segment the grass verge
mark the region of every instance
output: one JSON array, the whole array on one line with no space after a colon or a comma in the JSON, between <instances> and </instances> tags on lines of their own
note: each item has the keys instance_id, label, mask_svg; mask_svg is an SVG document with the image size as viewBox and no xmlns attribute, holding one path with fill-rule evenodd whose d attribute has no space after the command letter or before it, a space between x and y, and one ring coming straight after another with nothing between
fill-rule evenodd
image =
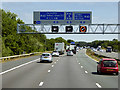
<instances>
[{"instance_id":1,"label":"grass verge","mask_svg":"<svg viewBox=\"0 0 120 90\"><path fill-rule=\"evenodd\" d=\"M87 49L86 52L86 54L92 58L93 59L97 61L98 61L104 57L96 54L92 51L90 50L92 49Z\"/></svg>"}]
</instances>

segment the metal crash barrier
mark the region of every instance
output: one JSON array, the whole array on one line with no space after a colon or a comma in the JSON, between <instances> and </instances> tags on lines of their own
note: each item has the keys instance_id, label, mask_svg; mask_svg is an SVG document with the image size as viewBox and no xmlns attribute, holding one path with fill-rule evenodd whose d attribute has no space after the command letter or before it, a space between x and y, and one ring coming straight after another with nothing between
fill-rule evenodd
<instances>
[{"instance_id":1,"label":"metal crash barrier","mask_svg":"<svg viewBox=\"0 0 120 90\"><path fill-rule=\"evenodd\" d=\"M1 56L0 61L2 61L8 60L16 58L29 56L41 53L42 52L33 52L35 53L24 54L11 56L6 57L2 57Z\"/></svg>"}]
</instances>

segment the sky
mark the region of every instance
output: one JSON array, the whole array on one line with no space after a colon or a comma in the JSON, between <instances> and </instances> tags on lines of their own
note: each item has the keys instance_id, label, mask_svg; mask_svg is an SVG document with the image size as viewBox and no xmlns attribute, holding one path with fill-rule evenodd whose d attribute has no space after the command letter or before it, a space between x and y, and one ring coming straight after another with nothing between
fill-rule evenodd
<instances>
[{"instance_id":1,"label":"sky","mask_svg":"<svg viewBox=\"0 0 120 90\"><path fill-rule=\"evenodd\" d=\"M0 0L3 2L118 2L120 0Z\"/></svg>"},{"instance_id":2,"label":"sky","mask_svg":"<svg viewBox=\"0 0 120 90\"><path fill-rule=\"evenodd\" d=\"M50 10L58 11L56 10L65 11L92 11L92 23L95 24L101 24L105 23L110 24L117 24L118 22L118 4L117 0L114 2L106 0L108 2L88 2L85 0L87 2L74 2L70 0L70 2L67 2L69 0L66 0L66 2L51 2L47 2L47 0L45 0L46 2L14 2L14 0L10 0L11 2L6 1L8 0L3 0L2 4L2 8L6 11L11 11L13 13L17 14L19 18L25 22L27 24L32 24L33 22L33 11ZM51 38L62 37L67 40L68 39L72 39L76 41L83 41L90 42L96 40L113 40L114 38L118 39L118 35L113 35L115 34L109 35L109 34L107 35L103 34L105 35L94 34L90 35L86 34L82 35L81 34L77 35L75 34L67 35L69 34L61 35L58 34L54 35L50 35L46 34L47 38ZM62 0L57 0L60 1ZM32 0L28 0L30 1Z\"/></svg>"}]
</instances>

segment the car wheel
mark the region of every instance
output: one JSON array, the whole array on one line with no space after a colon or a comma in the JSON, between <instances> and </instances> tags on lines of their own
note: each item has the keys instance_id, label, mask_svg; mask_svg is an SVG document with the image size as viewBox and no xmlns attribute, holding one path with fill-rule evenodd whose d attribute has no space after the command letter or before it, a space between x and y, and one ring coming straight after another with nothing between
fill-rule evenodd
<instances>
[{"instance_id":1,"label":"car wheel","mask_svg":"<svg viewBox=\"0 0 120 90\"><path fill-rule=\"evenodd\" d=\"M101 70L98 70L97 68L97 73L101 75L102 74Z\"/></svg>"},{"instance_id":2,"label":"car wheel","mask_svg":"<svg viewBox=\"0 0 120 90\"><path fill-rule=\"evenodd\" d=\"M49 63L52 63L52 61L49 61Z\"/></svg>"},{"instance_id":3,"label":"car wheel","mask_svg":"<svg viewBox=\"0 0 120 90\"><path fill-rule=\"evenodd\" d=\"M100 69L99 74L102 75L103 74Z\"/></svg>"},{"instance_id":4,"label":"car wheel","mask_svg":"<svg viewBox=\"0 0 120 90\"><path fill-rule=\"evenodd\" d=\"M97 74L99 74L98 68L97 70Z\"/></svg>"},{"instance_id":5,"label":"car wheel","mask_svg":"<svg viewBox=\"0 0 120 90\"><path fill-rule=\"evenodd\" d=\"M116 75L120 74L118 73L120 72L116 72Z\"/></svg>"}]
</instances>

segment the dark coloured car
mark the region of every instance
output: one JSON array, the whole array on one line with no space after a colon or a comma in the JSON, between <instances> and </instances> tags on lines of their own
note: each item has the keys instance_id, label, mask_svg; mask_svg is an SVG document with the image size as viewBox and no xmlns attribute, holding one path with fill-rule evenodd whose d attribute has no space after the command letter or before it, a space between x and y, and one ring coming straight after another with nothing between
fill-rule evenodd
<instances>
[{"instance_id":1,"label":"dark coloured car","mask_svg":"<svg viewBox=\"0 0 120 90\"><path fill-rule=\"evenodd\" d=\"M108 46L106 50L106 52L110 52L111 54L112 50L112 47L110 46Z\"/></svg>"}]
</instances>

